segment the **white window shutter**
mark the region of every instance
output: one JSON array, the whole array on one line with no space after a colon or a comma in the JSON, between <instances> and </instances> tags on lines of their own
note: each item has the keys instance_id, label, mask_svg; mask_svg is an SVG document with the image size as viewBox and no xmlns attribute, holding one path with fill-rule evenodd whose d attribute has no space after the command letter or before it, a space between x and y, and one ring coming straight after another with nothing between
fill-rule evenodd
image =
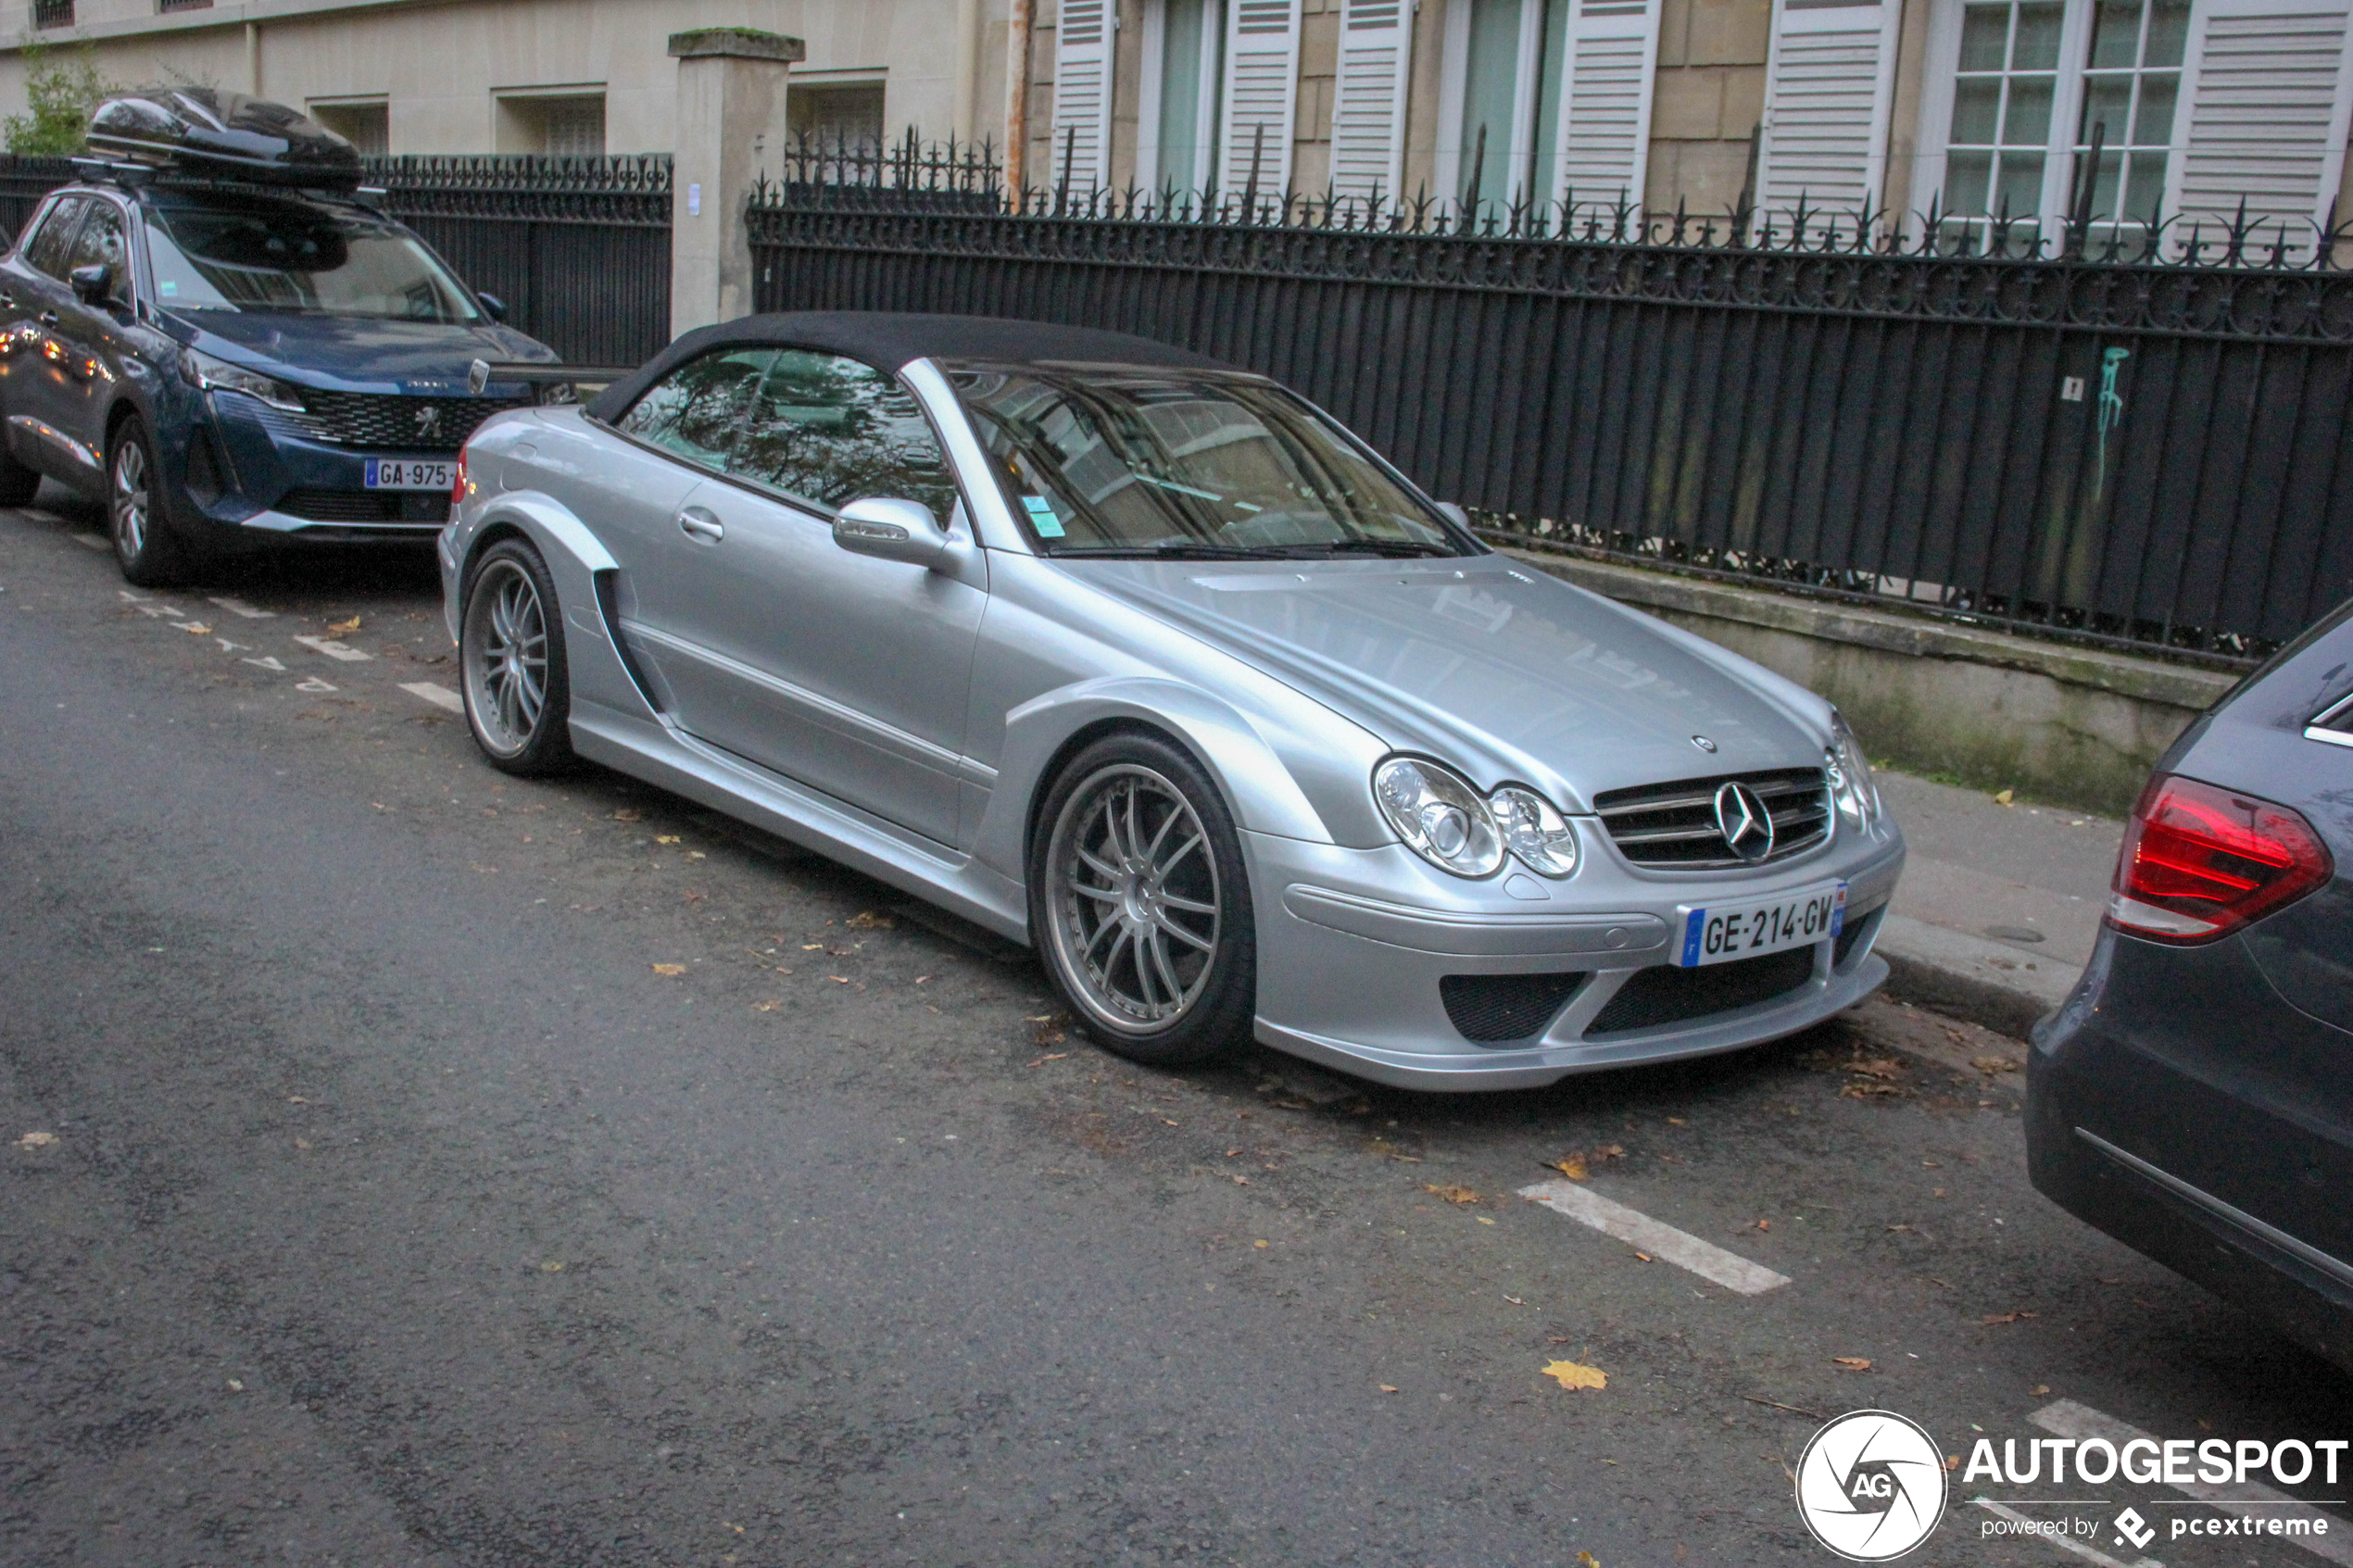
<instances>
[{"instance_id":1,"label":"white window shutter","mask_svg":"<svg viewBox=\"0 0 2353 1568\"><path fill-rule=\"evenodd\" d=\"M1556 201L1642 204L1662 0L1578 0L1563 64L1568 79L1563 83L1556 157L1558 187L1547 194Z\"/></svg>"},{"instance_id":2,"label":"white window shutter","mask_svg":"<svg viewBox=\"0 0 2353 1568\"><path fill-rule=\"evenodd\" d=\"M1761 211L1777 215L1795 209L1802 198L1809 211L1878 209L1882 194L1901 6L1896 0L1873 5L1823 4L1818 0L1777 0L1768 66L1768 90L1754 200Z\"/></svg>"},{"instance_id":3,"label":"white window shutter","mask_svg":"<svg viewBox=\"0 0 2353 1568\"><path fill-rule=\"evenodd\" d=\"M1071 190L1082 193L1108 185L1110 179L1110 139L1114 0L1062 0L1056 32L1051 148L1047 178L1038 183L1058 188L1066 177Z\"/></svg>"},{"instance_id":4,"label":"white window shutter","mask_svg":"<svg viewBox=\"0 0 2353 1568\"><path fill-rule=\"evenodd\" d=\"M1411 59L1414 0L1345 0L1339 49L1338 78L1332 132L1332 181L1337 195L1365 199L1377 194L1393 202L1400 189L1404 144L1404 122Z\"/></svg>"},{"instance_id":5,"label":"white window shutter","mask_svg":"<svg viewBox=\"0 0 2353 1568\"><path fill-rule=\"evenodd\" d=\"M2284 220L2299 238L2304 221L2324 221L2339 188L2353 99L2353 53L2347 46L2348 0L2198 0L2193 10L2164 209L2179 216L2173 237L2186 240L2191 224L2203 224L2209 239L2216 220L2234 220L2243 201L2249 220Z\"/></svg>"},{"instance_id":6,"label":"white window shutter","mask_svg":"<svg viewBox=\"0 0 2353 1568\"><path fill-rule=\"evenodd\" d=\"M1255 151L1257 196L1279 200L1288 189L1295 119L1300 31L1300 0L1228 0L1219 181L1222 191L1239 196L1250 183Z\"/></svg>"}]
</instances>

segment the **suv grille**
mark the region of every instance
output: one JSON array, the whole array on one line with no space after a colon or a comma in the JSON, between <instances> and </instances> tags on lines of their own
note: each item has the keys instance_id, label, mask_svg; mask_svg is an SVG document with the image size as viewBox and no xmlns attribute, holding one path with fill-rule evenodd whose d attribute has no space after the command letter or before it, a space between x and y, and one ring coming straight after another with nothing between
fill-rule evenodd
<instances>
[{"instance_id":1,"label":"suv grille","mask_svg":"<svg viewBox=\"0 0 2353 1568\"><path fill-rule=\"evenodd\" d=\"M304 388L302 394L308 410L300 414L267 409L263 422L315 441L348 445L426 452L457 452L484 420L506 409L532 406L529 398L453 397L356 393Z\"/></svg>"},{"instance_id":2,"label":"suv grille","mask_svg":"<svg viewBox=\"0 0 2353 1568\"><path fill-rule=\"evenodd\" d=\"M1583 972L1567 973L1446 975L1440 982L1441 1000L1450 1020L1466 1039L1485 1045L1533 1039L1541 1035L1590 975Z\"/></svg>"},{"instance_id":3,"label":"suv grille","mask_svg":"<svg viewBox=\"0 0 2353 1568\"><path fill-rule=\"evenodd\" d=\"M1811 946L1721 964L1690 968L1663 964L1639 971L1621 986L1585 1031L1585 1037L1658 1027L1768 1001L1810 981L1814 972L1815 949Z\"/></svg>"},{"instance_id":4,"label":"suv grille","mask_svg":"<svg viewBox=\"0 0 2353 1568\"><path fill-rule=\"evenodd\" d=\"M1617 848L1632 865L1680 871L1735 868L1780 860L1819 845L1828 835L1831 813L1824 773L1820 768L1803 768L1681 781L1605 792L1595 797L1594 807ZM1766 806L1775 829L1772 851L1761 861L1746 861L1730 852L1718 823L1714 804L1719 788L1730 782L1747 784Z\"/></svg>"}]
</instances>

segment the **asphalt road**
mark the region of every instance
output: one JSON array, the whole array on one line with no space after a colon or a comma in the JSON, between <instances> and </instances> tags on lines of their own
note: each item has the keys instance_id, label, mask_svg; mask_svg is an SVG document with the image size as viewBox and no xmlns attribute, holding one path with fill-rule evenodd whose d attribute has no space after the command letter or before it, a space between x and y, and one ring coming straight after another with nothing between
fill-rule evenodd
<instances>
[{"instance_id":1,"label":"asphalt road","mask_svg":"<svg viewBox=\"0 0 2353 1568\"><path fill-rule=\"evenodd\" d=\"M1448 1099L1363 1087L1264 1053L1189 1075L1142 1073L1065 1035L1028 960L862 878L610 773L526 784L490 771L430 691L455 686L430 569L397 557L237 570L187 594L127 594L85 508L0 520L0 1551L6 1564L1481 1564L1829 1563L1793 1508L1789 1470L1821 1415L1877 1405L1918 1419L1945 1449L2042 1435L2030 1414L2064 1398L2166 1437L2347 1436L2353 1383L2038 1199L2022 1169L2015 1044L1879 1001L1798 1039L1697 1065L1572 1080L1543 1092ZM1513 1195L1575 1153L1592 1190L1791 1279L1746 1296ZM1982 1539L1986 1511L1959 1504L1911 1563L2082 1562L2046 1542ZM2296 1547L2158 1541L2164 1563L2321 1562ZM2115 1486L2066 1495L2180 1515L2181 1493ZM1601 1370L1606 1387L1568 1389L1543 1374L1556 1361Z\"/></svg>"}]
</instances>

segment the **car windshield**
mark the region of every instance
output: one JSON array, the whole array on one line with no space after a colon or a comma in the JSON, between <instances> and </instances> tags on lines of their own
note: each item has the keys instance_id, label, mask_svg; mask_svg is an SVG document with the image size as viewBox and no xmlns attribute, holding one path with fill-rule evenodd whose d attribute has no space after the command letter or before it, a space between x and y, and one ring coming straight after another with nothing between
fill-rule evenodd
<instances>
[{"instance_id":1,"label":"car windshield","mask_svg":"<svg viewBox=\"0 0 2353 1568\"><path fill-rule=\"evenodd\" d=\"M149 208L148 246L158 302L170 308L308 314L451 323L475 322L480 317L470 297L411 233L393 223L361 214L295 203L258 202L200 206L158 205Z\"/></svg>"},{"instance_id":2,"label":"car windshield","mask_svg":"<svg viewBox=\"0 0 2353 1568\"><path fill-rule=\"evenodd\" d=\"M1445 556L1476 553L1478 546L1398 482L1343 432L1293 395L1255 378L1213 371L1109 367L1009 366L954 361L943 366L970 412L1013 508L1048 554L1200 557Z\"/></svg>"}]
</instances>

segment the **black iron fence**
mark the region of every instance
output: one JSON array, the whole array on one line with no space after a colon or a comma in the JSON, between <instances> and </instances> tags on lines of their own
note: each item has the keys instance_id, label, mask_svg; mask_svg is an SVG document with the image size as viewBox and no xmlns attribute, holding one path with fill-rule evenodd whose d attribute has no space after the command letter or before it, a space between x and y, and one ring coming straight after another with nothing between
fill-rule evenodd
<instances>
[{"instance_id":1,"label":"black iron fence","mask_svg":"<svg viewBox=\"0 0 2353 1568\"><path fill-rule=\"evenodd\" d=\"M2233 664L2260 654L2353 591L2353 275L2335 269L2333 236L2273 227L2099 226L2091 214L2046 245L1925 223L1912 241L1850 213L1650 218L1609 205L1498 211L1251 194L1036 191L1000 198L985 150L916 155L905 148L821 179L787 176L750 213L761 307L941 310L1117 327L1210 353L1295 384L1389 453L1430 490L1484 513L1497 538L1775 581L1790 587Z\"/></svg>"},{"instance_id":2,"label":"black iron fence","mask_svg":"<svg viewBox=\"0 0 2353 1568\"><path fill-rule=\"evenodd\" d=\"M370 159L368 179L384 189L384 209L421 232L472 286L499 297L515 327L548 344L570 361L634 364L664 347L671 337L671 159L664 156L588 157L401 157ZM69 158L0 156L0 220L14 237L48 192L76 177Z\"/></svg>"},{"instance_id":3,"label":"black iron fence","mask_svg":"<svg viewBox=\"0 0 2353 1568\"><path fill-rule=\"evenodd\" d=\"M385 188L384 209L422 234L472 287L499 296L513 325L553 346L565 359L582 363L633 364L659 352L671 338L672 162L667 156L575 157L534 156L404 157L370 159L370 181Z\"/></svg>"}]
</instances>

